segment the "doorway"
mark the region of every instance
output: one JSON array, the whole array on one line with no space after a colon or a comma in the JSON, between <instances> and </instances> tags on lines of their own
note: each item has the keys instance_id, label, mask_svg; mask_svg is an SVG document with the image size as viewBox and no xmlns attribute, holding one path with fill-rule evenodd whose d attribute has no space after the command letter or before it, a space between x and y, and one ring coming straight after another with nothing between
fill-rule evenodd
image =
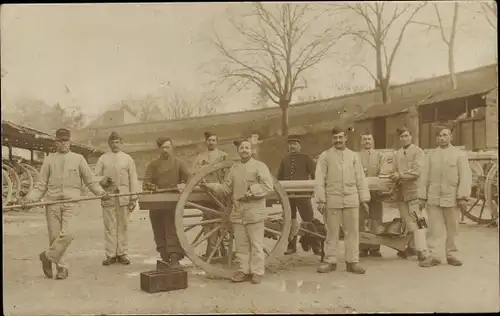
<instances>
[{"instance_id":1,"label":"doorway","mask_svg":"<svg viewBox=\"0 0 500 316\"><path fill-rule=\"evenodd\" d=\"M378 117L380 118L375 118L373 121L373 136L375 144L375 149L385 149L387 144L386 143L386 121L385 117Z\"/></svg>"}]
</instances>

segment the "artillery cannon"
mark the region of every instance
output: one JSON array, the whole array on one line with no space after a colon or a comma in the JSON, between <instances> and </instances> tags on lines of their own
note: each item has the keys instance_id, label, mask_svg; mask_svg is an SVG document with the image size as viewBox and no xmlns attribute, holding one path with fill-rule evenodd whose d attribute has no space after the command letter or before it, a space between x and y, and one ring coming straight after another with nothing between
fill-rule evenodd
<instances>
[{"instance_id":1,"label":"artillery cannon","mask_svg":"<svg viewBox=\"0 0 500 316\"><path fill-rule=\"evenodd\" d=\"M2 206L8 205L24 195L33 188L33 186L39 174L38 170L34 167L26 163L15 160L11 161L2 158Z\"/></svg>"}]
</instances>

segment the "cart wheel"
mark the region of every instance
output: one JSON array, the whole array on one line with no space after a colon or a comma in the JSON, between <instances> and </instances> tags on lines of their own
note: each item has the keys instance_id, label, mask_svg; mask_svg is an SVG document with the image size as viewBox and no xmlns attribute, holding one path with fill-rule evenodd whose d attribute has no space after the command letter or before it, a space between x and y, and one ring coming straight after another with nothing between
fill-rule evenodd
<instances>
[{"instance_id":1,"label":"cart wheel","mask_svg":"<svg viewBox=\"0 0 500 316\"><path fill-rule=\"evenodd\" d=\"M12 197L16 199L19 195L21 191L21 182L19 177L18 174L13 166L9 163L5 163L5 160L2 166L2 168L7 172L12 184Z\"/></svg>"},{"instance_id":2,"label":"cart wheel","mask_svg":"<svg viewBox=\"0 0 500 316\"><path fill-rule=\"evenodd\" d=\"M470 220L475 222L479 224L487 224L494 220L492 216L492 212L487 209L487 201L485 191L487 186L486 183L486 177L483 171L483 166L476 161L470 161L473 182L470 196L467 210L461 210L462 216L462 223L465 216Z\"/></svg>"},{"instance_id":3,"label":"cart wheel","mask_svg":"<svg viewBox=\"0 0 500 316\"><path fill-rule=\"evenodd\" d=\"M29 164L25 163L23 163L19 164L29 170L30 173L34 184L38 179L39 175L39 171L34 167Z\"/></svg>"},{"instance_id":4,"label":"cart wheel","mask_svg":"<svg viewBox=\"0 0 500 316\"><path fill-rule=\"evenodd\" d=\"M229 219L232 208L232 197L222 196L206 190L199 188L198 183L203 179L208 182L216 181L222 184L225 175L235 162L228 161L208 166L202 169L189 181L180 195L176 206L175 221L177 235L186 255L191 261L196 266L212 276L230 279L236 267L234 252L234 237ZM275 181L275 193L279 202L279 207L267 207L268 217L280 222L275 229L265 226L265 237L274 237L265 239L266 266L273 261L278 254L283 254L288 241L291 225L291 212L289 202L285 191L279 182ZM209 239L213 242L212 247L206 247ZM214 205L212 208L207 205Z\"/></svg>"},{"instance_id":5,"label":"cart wheel","mask_svg":"<svg viewBox=\"0 0 500 316\"><path fill-rule=\"evenodd\" d=\"M24 196L32 189L34 185L34 181L31 173L29 169L22 165L20 165L21 171L19 174L19 176L21 187L20 196Z\"/></svg>"},{"instance_id":6,"label":"cart wheel","mask_svg":"<svg viewBox=\"0 0 500 316\"><path fill-rule=\"evenodd\" d=\"M495 163L489 171L485 181L485 192L486 206L489 210L491 214L492 221L498 221L499 216L498 209L498 203L499 199L498 192L498 163Z\"/></svg>"},{"instance_id":7,"label":"cart wheel","mask_svg":"<svg viewBox=\"0 0 500 316\"><path fill-rule=\"evenodd\" d=\"M13 192L12 186L12 182L7 171L3 169L2 170L2 206L6 206L11 201L12 197L12 190Z\"/></svg>"}]
</instances>

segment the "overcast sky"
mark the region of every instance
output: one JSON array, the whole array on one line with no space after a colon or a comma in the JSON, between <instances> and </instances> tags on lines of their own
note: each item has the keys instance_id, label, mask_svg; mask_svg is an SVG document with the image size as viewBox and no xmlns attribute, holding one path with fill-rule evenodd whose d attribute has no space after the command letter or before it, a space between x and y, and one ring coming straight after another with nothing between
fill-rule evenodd
<instances>
[{"instance_id":1,"label":"overcast sky","mask_svg":"<svg viewBox=\"0 0 500 316\"><path fill-rule=\"evenodd\" d=\"M193 3L189 4L139 4L41 5L1 5L1 67L7 71L7 76L2 79L2 99L6 96L10 99L21 95L38 98L50 104L58 102L83 106L89 114L99 112L107 106L129 96L139 97L144 94L157 92L162 85L169 82L186 90L197 92L204 89L207 79L199 70L200 65L214 56L210 47L200 39L212 23L224 19L227 3ZM436 32L427 33L413 28L403 43L394 67L393 81L401 83L420 78L447 73L446 48ZM479 13L474 13L472 7L462 11L461 32L457 39L456 56L457 70L464 70L495 62L496 34ZM303 93L316 94L326 97L337 96L345 85L371 86L374 82L362 71L354 72L331 61L317 66L315 76L309 80L310 90ZM237 110L250 105L253 92L234 93L226 99L225 110ZM443 16L449 20L452 10L452 2L443 6ZM433 19L432 10L422 18Z\"/></svg>"}]
</instances>

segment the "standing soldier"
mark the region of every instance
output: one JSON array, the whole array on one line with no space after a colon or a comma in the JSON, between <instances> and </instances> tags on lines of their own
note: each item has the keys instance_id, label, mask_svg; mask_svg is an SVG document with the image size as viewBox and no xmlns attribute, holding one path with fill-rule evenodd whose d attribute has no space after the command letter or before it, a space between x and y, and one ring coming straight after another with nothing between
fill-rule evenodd
<instances>
[{"instance_id":1,"label":"standing soldier","mask_svg":"<svg viewBox=\"0 0 500 316\"><path fill-rule=\"evenodd\" d=\"M312 158L305 154L301 153L300 137L296 135L290 135L287 140L289 152L281 161L277 177L277 180L315 180L315 164ZM311 200L306 198L299 199L289 199L292 213L292 226L287 250L284 254L288 255L297 252L297 234L299 230L299 224L297 218L297 208L298 210L302 221L307 222L312 222L314 215Z\"/></svg>"},{"instance_id":2,"label":"standing soldier","mask_svg":"<svg viewBox=\"0 0 500 316\"><path fill-rule=\"evenodd\" d=\"M193 164L191 171L194 175L202 168L208 165L219 163L225 161L228 155L228 154L222 151L217 148L218 142L217 135L209 132L204 132L205 139L205 143L207 150L197 156ZM207 243L206 253L205 257L207 258L216 244L218 235L214 234L208 238ZM211 183L215 183L222 182L225 175L213 173L205 177L204 180ZM208 224L203 226L204 232L207 235L211 230L215 228L216 224ZM214 218L206 212L203 212L203 220L209 220ZM215 203L200 203L204 206L213 208Z\"/></svg>"},{"instance_id":3,"label":"standing soldier","mask_svg":"<svg viewBox=\"0 0 500 316\"><path fill-rule=\"evenodd\" d=\"M461 150L451 145L452 134L450 127L444 126L437 129L439 146L427 154L422 173L421 186L419 193L420 203L420 210L427 206L428 220L429 224L427 240L429 251L429 257L420 263L420 267L429 267L439 265L445 254L448 265L461 266L462 262L453 256L451 252L456 251L455 239L458 229L457 206L463 210L467 210L467 201L470 194L472 182L472 175L467 155Z\"/></svg>"},{"instance_id":4,"label":"standing soldier","mask_svg":"<svg viewBox=\"0 0 500 316\"><path fill-rule=\"evenodd\" d=\"M396 129L400 139L401 147L395 152L393 170L390 178L398 185L397 198L400 215L406 225L406 228L413 236L406 250L398 252L398 257L405 258L416 255L419 261L425 260L425 238L423 230L418 229L417 222L417 217L421 217L421 213L419 209L418 192L418 180L421 174L421 170L424 157L424 153L422 149L412 143L412 137L410 131L406 128Z\"/></svg>"},{"instance_id":5,"label":"standing soldier","mask_svg":"<svg viewBox=\"0 0 500 316\"><path fill-rule=\"evenodd\" d=\"M273 181L268 167L262 162L252 158L252 145L249 140L235 141L241 160L232 166L223 184L211 183L201 183L205 186L217 192L233 196L234 204L229 218L233 226L235 245L235 253L239 263L239 268L232 278L232 282L243 282L251 277L252 284L260 284L265 271L264 233L265 229L265 220L267 215L266 206L266 196L274 190Z\"/></svg>"},{"instance_id":6,"label":"standing soldier","mask_svg":"<svg viewBox=\"0 0 500 316\"><path fill-rule=\"evenodd\" d=\"M381 172L381 168L385 161L384 157L380 152L373 150L374 144L374 140L371 133L365 133L361 135L361 144L363 148L360 152L361 161L364 169L364 173L366 177L378 177ZM370 191L371 199L368 204L369 208L369 214L361 210L360 211L360 230L364 230L366 220L370 219L381 223L383 219L383 204L379 192ZM369 256L374 257L382 257L380 250L380 245L373 245L361 243L360 246L360 257L365 257Z\"/></svg>"},{"instance_id":7,"label":"standing soldier","mask_svg":"<svg viewBox=\"0 0 500 316\"><path fill-rule=\"evenodd\" d=\"M128 246L127 248L128 240L127 231L130 213L135 208L138 197L135 195L131 196L124 196L117 199L112 199L102 202L105 243L105 259L101 264L108 265L117 262L128 265L130 261L127 256ZM131 156L121 151L120 147L122 143L122 139L118 133L112 132L109 136L108 143L111 151L102 155L98 160L95 169L95 175L104 177L101 184L109 194L114 192L109 192L109 188L117 188L116 193L123 193L138 192L139 188L135 164ZM111 179L113 186L107 187L105 183L107 179Z\"/></svg>"},{"instance_id":8,"label":"standing soldier","mask_svg":"<svg viewBox=\"0 0 500 316\"><path fill-rule=\"evenodd\" d=\"M55 136L56 153L52 154L45 158L37 182L22 202L27 203L37 201L44 197L48 200L58 200L75 199L81 197L81 186L82 180L96 196L101 196L104 201L110 198L98 183L84 157L79 154L70 151L70 131L62 128L57 130ZM66 279L68 275L68 266L64 260L65 253L74 238L72 234L73 220L73 213L78 204L74 202L45 206L49 241L49 249L39 254L44 274L49 278L53 277L52 263L55 263L57 270L56 279Z\"/></svg>"},{"instance_id":9,"label":"standing soldier","mask_svg":"<svg viewBox=\"0 0 500 316\"><path fill-rule=\"evenodd\" d=\"M332 128L332 135L333 147L323 152L319 157L316 168L316 182L315 194L318 211L323 214L327 232L325 244L325 259L326 263L318 268L318 273L327 273L337 270L337 252L341 222L345 233L345 258L348 272L359 274L364 274L365 270L358 265L359 257L359 210L360 204L366 213L368 209L368 204L370 197L368 186L358 154L345 147L347 138L344 130L339 128Z\"/></svg>"},{"instance_id":10,"label":"standing soldier","mask_svg":"<svg viewBox=\"0 0 500 316\"><path fill-rule=\"evenodd\" d=\"M190 175L187 165L179 158L175 156L172 140L168 138L161 137L157 140L157 144L161 152L160 157L152 162L147 166L143 183L144 190L150 190L174 188L183 182L188 182ZM177 237L175 226L175 207L161 210L150 210L149 212L156 248L164 262L168 263L171 268L180 268L179 261L184 258L184 252Z\"/></svg>"}]
</instances>

